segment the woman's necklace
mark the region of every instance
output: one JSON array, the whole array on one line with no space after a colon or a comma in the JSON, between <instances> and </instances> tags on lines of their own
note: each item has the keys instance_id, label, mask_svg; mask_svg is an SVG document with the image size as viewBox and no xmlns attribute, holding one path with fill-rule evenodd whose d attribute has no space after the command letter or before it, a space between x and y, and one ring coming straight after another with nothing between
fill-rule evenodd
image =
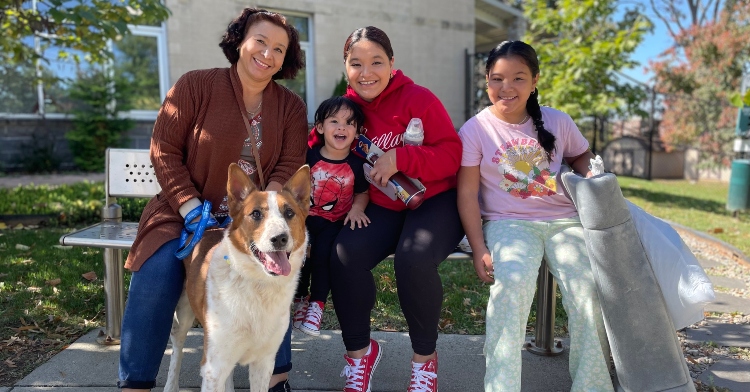
<instances>
[{"instance_id":1,"label":"woman's necklace","mask_svg":"<svg viewBox=\"0 0 750 392\"><path fill-rule=\"evenodd\" d=\"M262 99L261 99L258 105L253 112L249 110L247 111L251 119L255 117L259 112L261 108L262 104Z\"/></svg>"}]
</instances>

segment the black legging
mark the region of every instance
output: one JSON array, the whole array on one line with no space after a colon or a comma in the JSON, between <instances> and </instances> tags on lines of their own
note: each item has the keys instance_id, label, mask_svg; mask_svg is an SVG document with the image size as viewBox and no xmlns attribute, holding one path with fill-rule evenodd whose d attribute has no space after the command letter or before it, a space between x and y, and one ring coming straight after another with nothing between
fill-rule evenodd
<instances>
[{"instance_id":1,"label":"black legging","mask_svg":"<svg viewBox=\"0 0 750 392\"><path fill-rule=\"evenodd\" d=\"M317 216L308 216L306 222L306 226L308 230L310 248L310 256L306 261L301 271L300 277L295 296L298 297L304 297L310 294L309 301L319 301L325 303L327 299L330 288L330 260L334 242L340 231L343 225L343 220L332 222L324 218Z\"/></svg>"},{"instance_id":2,"label":"black legging","mask_svg":"<svg viewBox=\"0 0 750 392\"><path fill-rule=\"evenodd\" d=\"M367 227L351 230L344 226L335 241L335 251L331 254L332 291L334 306L341 328L345 346L348 351L356 351L368 347L370 336L370 314L376 300L376 288L371 270L389 255L395 253L394 265L400 304L408 325L413 351L420 355L430 355L435 351L443 295L442 284L438 271L439 264L453 251L463 235L456 202L457 194L455 190L449 190L425 200L416 210L394 211L370 203L365 211L371 222Z\"/></svg>"}]
</instances>

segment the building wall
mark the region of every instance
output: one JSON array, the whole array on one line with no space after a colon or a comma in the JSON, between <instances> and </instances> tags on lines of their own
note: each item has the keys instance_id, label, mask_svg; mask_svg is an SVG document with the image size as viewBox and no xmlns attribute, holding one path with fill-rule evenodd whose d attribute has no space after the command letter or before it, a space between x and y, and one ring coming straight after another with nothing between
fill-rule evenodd
<instances>
[{"instance_id":1,"label":"building wall","mask_svg":"<svg viewBox=\"0 0 750 392\"><path fill-rule=\"evenodd\" d=\"M24 161L36 158L34 154L51 154L53 159L59 162L59 170L76 170L75 165L64 134L71 129L73 125L71 119L47 119L31 118L27 119L3 118L0 122L0 171L7 172L22 171L24 167ZM127 134L129 148L136 148L149 149L151 134L154 122L138 120L134 129Z\"/></svg>"},{"instance_id":2,"label":"building wall","mask_svg":"<svg viewBox=\"0 0 750 392\"><path fill-rule=\"evenodd\" d=\"M652 157L653 161L652 172L652 179L680 179L684 178L685 154L683 151L673 151L668 153L664 151L654 151Z\"/></svg>"},{"instance_id":3,"label":"building wall","mask_svg":"<svg viewBox=\"0 0 750 392\"><path fill-rule=\"evenodd\" d=\"M731 168L728 167L724 168L710 168L700 167L699 162L699 158L700 154L698 150L694 149L688 149L685 153L685 157L684 178L694 181L705 180L712 180L724 182L729 182L731 175Z\"/></svg>"},{"instance_id":4,"label":"building wall","mask_svg":"<svg viewBox=\"0 0 750 392\"><path fill-rule=\"evenodd\" d=\"M381 28L388 34L394 49L395 68L401 69L417 83L430 89L441 99L457 128L464 123L465 79L464 51L468 49L473 52L474 40L474 2L446 0L383 0L364 2L345 0L264 0L260 2L247 2L232 0L165 0L172 13L167 25L170 78L173 83L186 72L194 69L229 66L218 45L227 24L245 7L253 6L282 11L289 11L307 14L313 19L312 39L314 50L315 91L314 110L322 101L330 96L344 69L342 53L344 43L349 34L357 28L372 25Z\"/></svg>"}]
</instances>

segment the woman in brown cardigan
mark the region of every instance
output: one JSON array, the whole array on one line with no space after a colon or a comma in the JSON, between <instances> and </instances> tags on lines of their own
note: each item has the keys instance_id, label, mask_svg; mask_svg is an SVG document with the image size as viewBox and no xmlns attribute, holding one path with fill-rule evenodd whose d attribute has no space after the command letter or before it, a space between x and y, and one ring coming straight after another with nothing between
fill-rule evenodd
<instances>
[{"instance_id":1,"label":"woman in brown cardigan","mask_svg":"<svg viewBox=\"0 0 750 392\"><path fill-rule=\"evenodd\" d=\"M125 266L133 272L122 328L118 387L128 390L147 390L153 387L168 339L174 310L181 293L185 274L182 262L174 256L186 214L206 200L212 202L212 214L219 220L227 216L226 195L227 168L230 163L238 163L262 190L278 191L305 161L307 127L305 103L296 94L274 82L275 79L292 79L304 65L297 31L281 14L248 8L229 24L220 45L232 67L192 71L181 77L169 92L159 112L151 141L151 159L162 191L149 202L142 215L138 234ZM289 331L278 353L270 391L290 391L286 373L291 369L291 345Z\"/></svg>"}]
</instances>

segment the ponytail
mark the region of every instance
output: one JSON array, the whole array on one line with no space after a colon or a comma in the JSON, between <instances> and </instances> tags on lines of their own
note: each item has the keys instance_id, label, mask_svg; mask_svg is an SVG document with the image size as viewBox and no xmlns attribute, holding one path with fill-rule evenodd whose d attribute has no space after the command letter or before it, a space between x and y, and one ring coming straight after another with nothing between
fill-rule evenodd
<instances>
[{"instance_id":1,"label":"ponytail","mask_svg":"<svg viewBox=\"0 0 750 392\"><path fill-rule=\"evenodd\" d=\"M533 92L527 101L526 109L532 120L535 128L538 133L537 139L539 143L545 151L548 162L551 162L555 149L555 143L556 139L554 135L544 128L544 122L542 118L541 108L538 102L537 96L539 91L535 88Z\"/></svg>"}]
</instances>

